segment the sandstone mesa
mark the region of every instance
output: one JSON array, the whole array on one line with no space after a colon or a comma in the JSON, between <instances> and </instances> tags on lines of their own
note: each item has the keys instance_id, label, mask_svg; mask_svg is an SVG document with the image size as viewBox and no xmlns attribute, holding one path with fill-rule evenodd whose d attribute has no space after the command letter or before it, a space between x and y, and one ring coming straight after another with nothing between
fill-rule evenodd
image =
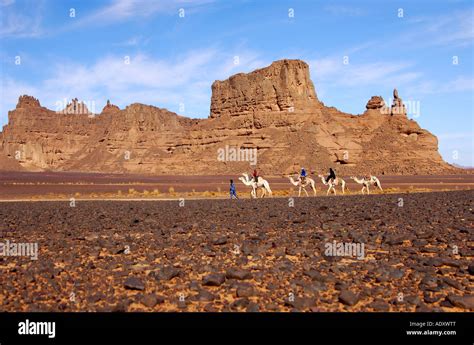
<instances>
[{"instance_id":1,"label":"sandstone mesa","mask_svg":"<svg viewBox=\"0 0 474 345\"><path fill-rule=\"evenodd\" d=\"M217 151L225 146L257 149L258 167L263 174L278 175L294 172L303 166L312 171L321 172L335 166L339 174L426 174L456 173L458 169L444 162L438 151L438 138L407 117L405 106L395 89L393 104L389 107L380 96L373 96L366 105L367 110L362 115L352 115L324 105L318 98L309 73L309 66L301 60L279 60L266 67L247 74L239 73L226 80L213 82L209 119L191 119L157 107L135 103L122 110L108 101L100 114L92 116L86 106L75 99L62 111L53 111L41 106L39 100L29 96L21 96L15 109L8 113L8 123L0 134L0 170L111 172L151 174L239 174L250 169L248 162L218 161Z\"/></svg>"}]
</instances>

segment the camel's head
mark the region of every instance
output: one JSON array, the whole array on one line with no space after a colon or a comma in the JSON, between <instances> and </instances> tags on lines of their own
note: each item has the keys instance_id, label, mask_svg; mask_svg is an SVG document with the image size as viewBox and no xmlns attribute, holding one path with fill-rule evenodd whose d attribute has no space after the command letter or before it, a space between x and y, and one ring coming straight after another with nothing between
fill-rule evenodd
<instances>
[{"instance_id":1,"label":"camel's head","mask_svg":"<svg viewBox=\"0 0 474 345\"><path fill-rule=\"evenodd\" d=\"M321 174L318 175L319 178L323 178L324 176Z\"/></svg>"}]
</instances>

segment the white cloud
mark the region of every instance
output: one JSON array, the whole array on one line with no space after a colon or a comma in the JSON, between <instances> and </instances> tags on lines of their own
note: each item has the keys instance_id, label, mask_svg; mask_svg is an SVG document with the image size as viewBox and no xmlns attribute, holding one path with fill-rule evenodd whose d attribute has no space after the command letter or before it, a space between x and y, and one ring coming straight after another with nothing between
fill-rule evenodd
<instances>
[{"instance_id":1,"label":"white cloud","mask_svg":"<svg viewBox=\"0 0 474 345\"><path fill-rule=\"evenodd\" d=\"M81 27L87 25L101 25L125 21L130 19L140 20L141 18L153 16L158 13L165 14L171 14L176 13L178 16L178 10L182 8L189 13L204 5L214 2L214 0L162 0L158 1L146 0L114 0L109 5L102 7L80 19L71 26L74 27Z\"/></svg>"},{"instance_id":2,"label":"white cloud","mask_svg":"<svg viewBox=\"0 0 474 345\"><path fill-rule=\"evenodd\" d=\"M474 78L471 76L460 76L448 81L439 81L429 80L421 81L412 85L408 86L408 92L412 93L423 94L439 94L456 93L461 92L470 91L474 90Z\"/></svg>"},{"instance_id":3,"label":"white cloud","mask_svg":"<svg viewBox=\"0 0 474 345\"><path fill-rule=\"evenodd\" d=\"M346 86L350 87L382 84L399 85L413 81L420 77L420 73L408 70L414 64L406 62L389 61L385 62L369 62L365 63L351 62L350 59L348 64L343 64L343 56L339 57L330 57L313 60L309 62L312 72L313 81L330 86Z\"/></svg>"},{"instance_id":4,"label":"white cloud","mask_svg":"<svg viewBox=\"0 0 474 345\"><path fill-rule=\"evenodd\" d=\"M6 88L10 91L2 96L0 108L4 111L13 109L19 96L26 93L38 97L43 105L53 109L56 102L76 97L87 102L95 102L96 106L95 112L100 112L107 99L122 107L137 102L163 107L178 112L179 104L184 103L186 110L183 115L206 117L209 111L212 81L220 79L225 79L237 72L247 72L256 68L264 67L264 63L255 52L244 50L239 50L239 65L234 64L234 58L237 54L225 53L221 50L214 48L191 51L184 55L166 59L157 60L147 55L142 54L130 57L130 64L126 64L123 56L106 56L89 65L74 63L65 63L51 67L51 76L37 85L28 85L9 79Z\"/></svg>"},{"instance_id":5,"label":"white cloud","mask_svg":"<svg viewBox=\"0 0 474 345\"><path fill-rule=\"evenodd\" d=\"M441 16L417 17L408 20L408 31L395 38L390 43L396 46L402 46L415 44L419 47L430 46L448 46L461 47L472 46L474 39L474 9L471 9L460 12L451 12Z\"/></svg>"},{"instance_id":6,"label":"white cloud","mask_svg":"<svg viewBox=\"0 0 474 345\"><path fill-rule=\"evenodd\" d=\"M21 9L14 5L14 1L3 0L1 4L2 10L2 14L0 17L0 38L12 38L38 37L44 32L41 26L43 17L42 13L44 1L30 2L22 3Z\"/></svg>"}]
</instances>

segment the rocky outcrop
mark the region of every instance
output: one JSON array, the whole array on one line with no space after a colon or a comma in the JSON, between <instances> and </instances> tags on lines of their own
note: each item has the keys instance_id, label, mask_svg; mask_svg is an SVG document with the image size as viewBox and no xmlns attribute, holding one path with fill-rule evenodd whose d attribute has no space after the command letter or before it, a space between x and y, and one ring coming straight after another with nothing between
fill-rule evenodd
<instances>
[{"instance_id":1,"label":"rocky outcrop","mask_svg":"<svg viewBox=\"0 0 474 345\"><path fill-rule=\"evenodd\" d=\"M391 115L401 115L406 116L407 114L406 108L401 98L399 97L397 89L394 89L393 94L394 99L391 107Z\"/></svg>"},{"instance_id":2,"label":"rocky outcrop","mask_svg":"<svg viewBox=\"0 0 474 345\"><path fill-rule=\"evenodd\" d=\"M211 110L210 117L214 118L224 116L235 116L267 112L273 113L285 111L292 112L299 112L307 110L313 110L320 106L309 73L309 67L305 62L298 60L281 60L273 63L268 67L257 70L247 74L241 73L235 75L224 81L215 81L212 86Z\"/></svg>"},{"instance_id":3,"label":"rocky outcrop","mask_svg":"<svg viewBox=\"0 0 474 345\"><path fill-rule=\"evenodd\" d=\"M117 106L110 103L110 100L107 100L107 102L103 109L102 110L101 114L108 113L115 113L121 110L120 109L118 106Z\"/></svg>"},{"instance_id":4,"label":"rocky outcrop","mask_svg":"<svg viewBox=\"0 0 474 345\"><path fill-rule=\"evenodd\" d=\"M85 115L90 115L92 114L89 110L87 106L84 102L79 102L78 98L74 98L71 102L67 104L65 108L61 111L63 114L67 114L80 115L80 114Z\"/></svg>"},{"instance_id":5,"label":"rocky outcrop","mask_svg":"<svg viewBox=\"0 0 474 345\"><path fill-rule=\"evenodd\" d=\"M428 174L460 171L443 161L438 152L436 137L405 116L390 116L392 108L388 109L380 96L373 96L367 104L367 111L357 116L344 113L319 101L310 78L308 64L298 60L283 60L248 74L238 74L224 81L216 81L212 86L211 112L208 119L190 119L156 107L135 103L122 110L108 102L100 114L93 116L87 113L59 113L45 108L33 97L21 95L16 109L9 112L9 122L0 134L0 159L16 160L13 169L103 172L120 172L154 174L234 174L249 170L255 163L263 174L278 174L289 173L304 165L308 170L321 173L334 166L339 174ZM404 107L397 91L394 95L394 106ZM235 153L220 160L222 150Z\"/></svg>"},{"instance_id":6,"label":"rocky outcrop","mask_svg":"<svg viewBox=\"0 0 474 345\"><path fill-rule=\"evenodd\" d=\"M385 106L385 102L381 96L372 96L371 98L366 105L366 108L369 109L380 109L384 107Z\"/></svg>"},{"instance_id":7,"label":"rocky outcrop","mask_svg":"<svg viewBox=\"0 0 474 345\"><path fill-rule=\"evenodd\" d=\"M32 109L41 107L39 100L31 96L25 95L21 96L20 95L16 108L19 109Z\"/></svg>"}]
</instances>

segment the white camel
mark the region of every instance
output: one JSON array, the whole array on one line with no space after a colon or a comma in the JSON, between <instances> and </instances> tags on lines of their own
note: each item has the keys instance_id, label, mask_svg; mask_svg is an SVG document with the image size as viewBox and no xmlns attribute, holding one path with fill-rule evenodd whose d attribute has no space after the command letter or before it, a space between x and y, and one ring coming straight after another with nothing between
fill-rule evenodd
<instances>
[{"instance_id":1,"label":"white camel","mask_svg":"<svg viewBox=\"0 0 474 345\"><path fill-rule=\"evenodd\" d=\"M364 190L368 190L367 191L368 196L370 194L369 187L371 185L378 187L382 192L383 190L381 184L379 180L376 176L370 174L369 178L364 178L360 179L356 177L351 177L351 179L355 181L357 183L362 185L363 187L361 191L363 195L364 194Z\"/></svg>"},{"instance_id":2,"label":"white camel","mask_svg":"<svg viewBox=\"0 0 474 345\"><path fill-rule=\"evenodd\" d=\"M370 184L376 186L374 187L378 187L382 192L383 190L381 186L381 184L379 180L376 176L372 175L370 175L370 181L369 179Z\"/></svg>"},{"instance_id":3,"label":"white camel","mask_svg":"<svg viewBox=\"0 0 474 345\"><path fill-rule=\"evenodd\" d=\"M316 195L315 181L312 178L306 177L304 182L302 182L301 178L300 178L295 181L292 176L288 176L288 177L290 181L294 186L299 187L299 191L298 194L299 198L301 196L301 192L302 190L305 192L306 196L309 196L307 190L306 192L306 188L309 184L310 185L315 197Z\"/></svg>"},{"instance_id":4,"label":"white camel","mask_svg":"<svg viewBox=\"0 0 474 345\"><path fill-rule=\"evenodd\" d=\"M327 195L329 194L331 190L333 191L336 196L336 191L335 187L339 185L340 183L342 190L342 194L345 194L345 190L346 182L341 178L337 177L334 179L330 179L328 183L323 175L318 175L318 177L320 177L323 184L329 186L328 190L327 191Z\"/></svg>"},{"instance_id":5,"label":"white camel","mask_svg":"<svg viewBox=\"0 0 474 345\"><path fill-rule=\"evenodd\" d=\"M368 181L364 178L360 179L356 177L352 176L349 178L355 181L353 182L355 182L362 185L363 186L361 190L362 194L364 194L364 190L368 190L367 191L368 196L370 194L369 189L369 185L370 185L369 181Z\"/></svg>"},{"instance_id":6,"label":"white camel","mask_svg":"<svg viewBox=\"0 0 474 345\"><path fill-rule=\"evenodd\" d=\"M263 198L267 193L267 191L270 196L272 196L272 192L269 185L268 181L267 181L261 177L258 177L258 183L257 183L252 179L250 179L247 173L242 173L243 177L239 177L239 180L247 186L253 187L252 188L251 195L254 199L255 198L257 197L257 189L260 188L263 190L261 197Z\"/></svg>"}]
</instances>

